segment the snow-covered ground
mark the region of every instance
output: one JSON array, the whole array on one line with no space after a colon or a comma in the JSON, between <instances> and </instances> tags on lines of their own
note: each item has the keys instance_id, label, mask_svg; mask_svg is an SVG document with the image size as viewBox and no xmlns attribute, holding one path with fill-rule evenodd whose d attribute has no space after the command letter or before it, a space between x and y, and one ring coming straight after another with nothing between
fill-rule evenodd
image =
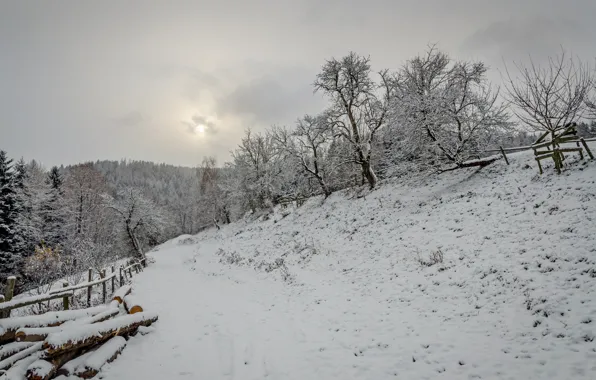
<instances>
[{"instance_id":1,"label":"snow-covered ground","mask_svg":"<svg viewBox=\"0 0 596 380\"><path fill-rule=\"evenodd\" d=\"M278 210L266 220L237 223L191 237L185 236L166 243L152 254L157 262L136 278L133 293L147 311L158 312L160 319L152 333L131 339L122 356L103 373L106 379L336 379L596 379L596 161L569 162L563 174L557 177L550 166L540 177L529 152L510 156L510 167L500 161L477 172L473 169L393 181L370 193L341 192L324 201L312 199L299 209ZM444 262L429 265L433 254Z\"/></svg>"}]
</instances>

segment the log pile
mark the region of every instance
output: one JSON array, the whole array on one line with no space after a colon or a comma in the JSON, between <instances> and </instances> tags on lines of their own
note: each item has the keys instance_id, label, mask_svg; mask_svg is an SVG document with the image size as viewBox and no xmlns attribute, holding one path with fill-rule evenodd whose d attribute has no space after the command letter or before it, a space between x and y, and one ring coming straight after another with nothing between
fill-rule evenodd
<instances>
[{"instance_id":1,"label":"log pile","mask_svg":"<svg viewBox=\"0 0 596 380\"><path fill-rule=\"evenodd\" d=\"M151 330L150 326L158 319L157 315L144 311L137 299L131 295L131 287L127 285L117 290L108 304L81 310L71 310L48 313L41 315L4 319L0 321L0 378L15 379L45 380L61 377L88 379L95 377L104 365L115 360L125 347L130 336L140 333L144 335Z\"/></svg>"}]
</instances>

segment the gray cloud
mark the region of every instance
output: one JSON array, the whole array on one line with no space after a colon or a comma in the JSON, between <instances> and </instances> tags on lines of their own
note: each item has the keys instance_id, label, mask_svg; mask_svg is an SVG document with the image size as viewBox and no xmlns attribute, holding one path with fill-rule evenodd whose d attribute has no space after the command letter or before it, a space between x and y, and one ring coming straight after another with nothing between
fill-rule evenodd
<instances>
[{"instance_id":1,"label":"gray cloud","mask_svg":"<svg viewBox=\"0 0 596 380\"><path fill-rule=\"evenodd\" d=\"M137 111L131 111L119 117L114 118L113 120L117 125L127 127L133 127L141 125L142 123L146 121L141 113Z\"/></svg>"},{"instance_id":2,"label":"gray cloud","mask_svg":"<svg viewBox=\"0 0 596 380\"><path fill-rule=\"evenodd\" d=\"M185 121L181 122L187 127L187 131L192 134L196 134L200 132L196 129L200 126L202 128L202 132L208 134L212 135L217 133L217 127L215 122L208 120L206 117L198 115L192 115L191 122Z\"/></svg>"},{"instance_id":3,"label":"gray cloud","mask_svg":"<svg viewBox=\"0 0 596 380\"><path fill-rule=\"evenodd\" d=\"M325 105L320 96L313 94L311 84L325 59L340 56L352 50L371 57L374 69L396 69L432 41L456 57L473 57L497 68L502 61L557 52L560 44L581 56L594 58L593 42L596 38L596 3L592 0L500 0L426 0L416 1L372 0L366 2L347 0L235 0L169 1L152 0L123 2L114 0L91 2L57 0L50 2L0 1L0 148L8 147L13 157L36 158L49 165L107 158L116 159L124 157L189 165L198 164L204 155L215 155L220 163L226 160L246 127L265 128L272 124L291 124L300 115L319 112ZM188 133L190 125L200 122L206 126L209 133L194 136Z\"/></svg>"},{"instance_id":4,"label":"gray cloud","mask_svg":"<svg viewBox=\"0 0 596 380\"><path fill-rule=\"evenodd\" d=\"M481 52L493 61L503 58L509 60L522 58L531 55L535 58L541 60L559 52L562 47L576 54L588 53L595 36L594 29L590 30L574 20L548 18L544 17L535 17L528 19L511 19L494 22L483 29L477 31L464 41L463 47L470 51Z\"/></svg>"},{"instance_id":5,"label":"gray cloud","mask_svg":"<svg viewBox=\"0 0 596 380\"><path fill-rule=\"evenodd\" d=\"M302 78L298 81L293 78L277 79L270 76L263 76L240 86L230 93L218 100L218 111L223 115L231 114L245 116L258 123L268 126L272 124L281 124L289 122L302 113L311 112L317 112L324 107L324 103L319 96L313 94L313 89L308 79ZM284 83L284 80L291 83Z\"/></svg>"}]
</instances>

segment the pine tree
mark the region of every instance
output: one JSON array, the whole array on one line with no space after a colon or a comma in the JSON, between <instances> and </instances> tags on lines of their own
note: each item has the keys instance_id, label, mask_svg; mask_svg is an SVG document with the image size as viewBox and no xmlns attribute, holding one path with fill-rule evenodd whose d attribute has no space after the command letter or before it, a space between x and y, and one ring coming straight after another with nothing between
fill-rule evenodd
<instances>
[{"instance_id":1,"label":"pine tree","mask_svg":"<svg viewBox=\"0 0 596 380\"><path fill-rule=\"evenodd\" d=\"M63 180L58 167L54 166L49 173L46 181L49 186L49 190L47 195L47 199L42 208L43 222L44 220L43 233L44 241L46 245L53 248L63 244L65 239L66 226L66 222L63 198Z\"/></svg>"},{"instance_id":2,"label":"pine tree","mask_svg":"<svg viewBox=\"0 0 596 380\"><path fill-rule=\"evenodd\" d=\"M16 230L17 220L17 198L14 186L14 174L12 166L12 160L8 158L6 152L0 150L0 274L3 278L9 275L15 274L19 260L19 256L17 252L17 247L20 242Z\"/></svg>"},{"instance_id":3,"label":"pine tree","mask_svg":"<svg viewBox=\"0 0 596 380\"><path fill-rule=\"evenodd\" d=\"M35 243L33 220L33 208L31 199L32 195L28 185L29 179L29 175L27 165L22 158L14 165L14 186L17 198L17 205L16 209L17 215L17 230L22 242L21 246L17 248L22 257L28 256L34 252Z\"/></svg>"}]
</instances>

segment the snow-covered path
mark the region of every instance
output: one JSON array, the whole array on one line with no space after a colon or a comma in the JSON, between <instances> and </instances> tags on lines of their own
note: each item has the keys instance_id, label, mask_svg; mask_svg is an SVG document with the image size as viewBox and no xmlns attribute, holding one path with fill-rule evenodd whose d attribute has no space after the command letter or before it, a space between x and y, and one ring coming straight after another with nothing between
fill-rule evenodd
<instances>
[{"instance_id":1,"label":"snow-covered path","mask_svg":"<svg viewBox=\"0 0 596 380\"><path fill-rule=\"evenodd\" d=\"M312 340L322 339L308 329L310 323L300 320L300 316L288 311L294 306L287 294L284 284L257 278L254 273L238 270L225 269L217 262L210 247L201 246L196 264L193 259L197 246L161 251L155 256L157 263L135 279L135 296L150 310L159 313L160 318L155 331L148 335L131 341L123 357L112 364L104 376L110 379L130 379L134 378L153 379L191 378L206 379L303 379L316 373L326 378L335 378L333 374L324 369L329 366L328 360L318 352L311 352Z\"/></svg>"}]
</instances>

